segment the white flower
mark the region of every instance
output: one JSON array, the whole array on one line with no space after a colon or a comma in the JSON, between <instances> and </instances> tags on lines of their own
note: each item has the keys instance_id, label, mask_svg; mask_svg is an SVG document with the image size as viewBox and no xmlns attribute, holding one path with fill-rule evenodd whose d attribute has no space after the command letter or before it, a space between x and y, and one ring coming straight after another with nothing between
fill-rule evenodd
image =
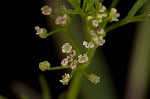
<instances>
[{"instance_id":1,"label":"white flower","mask_svg":"<svg viewBox=\"0 0 150 99\"><path fill-rule=\"evenodd\" d=\"M66 66L68 63L68 59L66 58L62 60L61 63L62 66Z\"/></svg>"},{"instance_id":2,"label":"white flower","mask_svg":"<svg viewBox=\"0 0 150 99\"><path fill-rule=\"evenodd\" d=\"M86 48L94 48L94 43L92 42L88 42L84 41L83 44Z\"/></svg>"},{"instance_id":3,"label":"white flower","mask_svg":"<svg viewBox=\"0 0 150 99\"><path fill-rule=\"evenodd\" d=\"M87 16L87 18L86 18L88 21L94 18L92 17L94 16Z\"/></svg>"},{"instance_id":4,"label":"white flower","mask_svg":"<svg viewBox=\"0 0 150 99\"><path fill-rule=\"evenodd\" d=\"M92 24L94 27L98 27L99 23L96 19L94 20L92 20Z\"/></svg>"},{"instance_id":5,"label":"white flower","mask_svg":"<svg viewBox=\"0 0 150 99\"><path fill-rule=\"evenodd\" d=\"M92 83L96 84L100 82L100 77L93 74L89 74L91 75L88 75L88 81L89 79Z\"/></svg>"},{"instance_id":6,"label":"white flower","mask_svg":"<svg viewBox=\"0 0 150 99\"><path fill-rule=\"evenodd\" d=\"M102 13L106 10L106 8L103 4L102 6L102 3L99 3L100 9L99 7L99 12Z\"/></svg>"},{"instance_id":7,"label":"white flower","mask_svg":"<svg viewBox=\"0 0 150 99\"><path fill-rule=\"evenodd\" d=\"M78 63L78 61L77 60L73 60L70 64L70 68L73 69L75 69Z\"/></svg>"},{"instance_id":8,"label":"white flower","mask_svg":"<svg viewBox=\"0 0 150 99\"><path fill-rule=\"evenodd\" d=\"M40 28L39 26L35 26L35 30L38 32L35 34L40 36L38 37L45 38L49 35L47 35L47 30L44 28Z\"/></svg>"},{"instance_id":9,"label":"white flower","mask_svg":"<svg viewBox=\"0 0 150 99\"><path fill-rule=\"evenodd\" d=\"M73 60L73 58L71 56L67 56L67 58L68 62L74 61Z\"/></svg>"},{"instance_id":10,"label":"white flower","mask_svg":"<svg viewBox=\"0 0 150 99\"><path fill-rule=\"evenodd\" d=\"M110 14L109 14L111 18L111 21L119 21L118 17L120 17L120 15L115 8L111 8Z\"/></svg>"},{"instance_id":11,"label":"white flower","mask_svg":"<svg viewBox=\"0 0 150 99\"><path fill-rule=\"evenodd\" d=\"M95 37L94 39L95 43L99 46L102 46L105 42L105 41L102 36L98 37Z\"/></svg>"},{"instance_id":12,"label":"white flower","mask_svg":"<svg viewBox=\"0 0 150 99\"><path fill-rule=\"evenodd\" d=\"M42 14L46 15L50 15L52 11L52 8L46 5L41 8Z\"/></svg>"},{"instance_id":13,"label":"white flower","mask_svg":"<svg viewBox=\"0 0 150 99\"><path fill-rule=\"evenodd\" d=\"M62 52L65 53L70 53L72 49L72 45L71 47L70 43L65 43L62 47Z\"/></svg>"},{"instance_id":14,"label":"white flower","mask_svg":"<svg viewBox=\"0 0 150 99\"><path fill-rule=\"evenodd\" d=\"M45 32L44 29L45 28L40 28L39 26L35 26L35 30L37 31L36 35L43 34Z\"/></svg>"},{"instance_id":15,"label":"white flower","mask_svg":"<svg viewBox=\"0 0 150 99\"><path fill-rule=\"evenodd\" d=\"M103 34L104 33L104 29L98 29L97 32L97 34Z\"/></svg>"},{"instance_id":16,"label":"white flower","mask_svg":"<svg viewBox=\"0 0 150 99\"><path fill-rule=\"evenodd\" d=\"M68 85L69 80L69 76L71 75L64 73L66 74L62 76L62 80L58 80L64 85Z\"/></svg>"},{"instance_id":17,"label":"white flower","mask_svg":"<svg viewBox=\"0 0 150 99\"><path fill-rule=\"evenodd\" d=\"M64 16L58 16L55 21L55 24L58 25L63 25L67 24L68 18L67 14L62 15Z\"/></svg>"},{"instance_id":18,"label":"white flower","mask_svg":"<svg viewBox=\"0 0 150 99\"><path fill-rule=\"evenodd\" d=\"M70 50L72 51L68 54L72 57L74 57L76 55L76 51L74 50Z\"/></svg>"},{"instance_id":19,"label":"white flower","mask_svg":"<svg viewBox=\"0 0 150 99\"><path fill-rule=\"evenodd\" d=\"M78 58L78 62L80 63L84 63L88 61L88 57L87 54L82 54L84 55L79 55Z\"/></svg>"},{"instance_id":20,"label":"white flower","mask_svg":"<svg viewBox=\"0 0 150 99\"><path fill-rule=\"evenodd\" d=\"M88 42L84 41L83 44L87 49L88 47Z\"/></svg>"}]
</instances>

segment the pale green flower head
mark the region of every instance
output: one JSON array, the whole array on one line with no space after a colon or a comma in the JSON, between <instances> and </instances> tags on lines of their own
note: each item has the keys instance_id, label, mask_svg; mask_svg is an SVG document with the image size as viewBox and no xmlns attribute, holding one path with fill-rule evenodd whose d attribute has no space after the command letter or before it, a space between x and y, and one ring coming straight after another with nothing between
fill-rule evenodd
<instances>
[{"instance_id":1,"label":"pale green flower head","mask_svg":"<svg viewBox=\"0 0 150 99\"><path fill-rule=\"evenodd\" d=\"M43 70L41 71L49 70L51 65L48 61L42 61L44 62L40 62L39 65L39 69Z\"/></svg>"},{"instance_id":2,"label":"pale green flower head","mask_svg":"<svg viewBox=\"0 0 150 99\"><path fill-rule=\"evenodd\" d=\"M39 26L35 26L35 30L37 31L36 35L39 35L39 37L44 39L45 38L48 36L47 30L44 28L40 28Z\"/></svg>"}]
</instances>

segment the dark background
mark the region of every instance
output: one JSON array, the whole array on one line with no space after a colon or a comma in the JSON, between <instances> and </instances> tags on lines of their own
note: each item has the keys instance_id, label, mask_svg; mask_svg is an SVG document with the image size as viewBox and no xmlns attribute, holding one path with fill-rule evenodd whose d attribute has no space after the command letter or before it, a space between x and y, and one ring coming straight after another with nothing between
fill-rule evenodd
<instances>
[{"instance_id":1,"label":"dark background","mask_svg":"<svg viewBox=\"0 0 150 99\"><path fill-rule=\"evenodd\" d=\"M51 86L52 94L53 98L55 99L60 92L66 88L59 83L58 80L61 76L61 71L57 71L45 72L41 72L38 68L38 63L44 60L51 60L52 64L58 65L57 57L57 53L53 46L53 41L51 37L44 40L35 35L36 31L33 28L37 25L47 28L46 18L41 13L40 9L43 5L42 0L29 0L27 1L19 1L15 2L10 1L5 3L0 3L6 5L2 10L2 16L5 16L1 19L3 20L1 30L1 55L0 78L0 94L4 95L10 99L16 99L12 90L12 86L15 82L19 81L24 83L36 90L40 94L40 87L38 79L38 74L44 74L48 82L54 86ZM104 52L106 56L113 79L115 82L116 87L119 94L119 98L122 99L124 91L127 71L128 67L128 63L132 46L132 42L134 38L134 33L136 24L132 23L116 29L108 33L106 37L107 43L103 47ZM118 12L120 12L122 19L127 13L136 0L121 0L117 6ZM108 6L110 0L104 2L104 5Z\"/></svg>"}]
</instances>

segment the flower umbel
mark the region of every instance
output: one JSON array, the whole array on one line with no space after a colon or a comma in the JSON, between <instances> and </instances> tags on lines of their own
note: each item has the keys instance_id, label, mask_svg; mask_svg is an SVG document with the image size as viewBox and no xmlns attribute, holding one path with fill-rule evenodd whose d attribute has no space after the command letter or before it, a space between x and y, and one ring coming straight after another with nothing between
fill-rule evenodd
<instances>
[{"instance_id":1,"label":"flower umbel","mask_svg":"<svg viewBox=\"0 0 150 99\"><path fill-rule=\"evenodd\" d=\"M50 65L52 65L47 61L42 61L44 62L40 62L39 65L39 69L43 70L41 71L49 70L50 69Z\"/></svg>"},{"instance_id":2,"label":"flower umbel","mask_svg":"<svg viewBox=\"0 0 150 99\"><path fill-rule=\"evenodd\" d=\"M62 80L58 80L64 85L68 85L69 80L69 76L71 75L65 73L62 77Z\"/></svg>"}]
</instances>

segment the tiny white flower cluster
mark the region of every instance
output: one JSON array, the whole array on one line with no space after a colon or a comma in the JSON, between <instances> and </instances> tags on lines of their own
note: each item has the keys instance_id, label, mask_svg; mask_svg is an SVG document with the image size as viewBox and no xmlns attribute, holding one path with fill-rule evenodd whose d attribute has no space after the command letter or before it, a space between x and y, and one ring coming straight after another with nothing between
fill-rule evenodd
<instances>
[{"instance_id":1,"label":"tiny white flower cluster","mask_svg":"<svg viewBox=\"0 0 150 99\"><path fill-rule=\"evenodd\" d=\"M83 44L86 48L91 49L89 48L94 48L96 46L101 46L105 43L105 39L102 37L104 37L106 33L105 33L104 29L99 29L95 30L91 30L90 33L92 37L92 40L90 42L84 41L83 40Z\"/></svg>"},{"instance_id":2,"label":"tiny white flower cluster","mask_svg":"<svg viewBox=\"0 0 150 99\"><path fill-rule=\"evenodd\" d=\"M76 59L75 55L76 57L76 51L72 49L72 45L71 47L70 43L65 43L62 47L62 52L67 54L67 57L62 60L61 63L62 67L68 67L73 70L75 70L76 69L78 64L80 63L84 63L88 62L88 58L87 54L79 55L77 58L79 59ZM60 80L58 81L62 82L63 85L67 85L69 80L66 80L70 78L69 77L68 78L69 74L64 74L66 75L62 76L63 77L62 80Z\"/></svg>"},{"instance_id":3,"label":"tiny white flower cluster","mask_svg":"<svg viewBox=\"0 0 150 99\"><path fill-rule=\"evenodd\" d=\"M68 85L70 75L65 73L62 77L62 80L58 80L64 85Z\"/></svg>"},{"instance_id":4,"label":"tiny white flower cluster","mask_svg":"<svg viewBox=\"0 0 150 99\"><path fill-rule=\"evenodd\" d=\"M119 21L118 17L120 17L120 15L115 8L111 8L111 10L109 14L110 19L111 17L110 22L115 21Z\"/></svg>"},{"instance_id":5,"label":"tiny white flower cluster","mask_svg":"<svg viewBox=\"0 0 150 99\"><path fill-rule=\"evenodd\" d=\"M100 3L99 4L99 10L96 16L91 15L87 16L86 20L87 18L87 21L91 22L91 23L94 28L98 27L100 23L101 23L103 19L107 17L108 13L107 15L106 7L104 6Z\"/></svg>"},{"instance_id":6,"label":"tiny white flower cluster","mask_svg":"<svg viewBox=\"0 0 150 99\"><path fill-rule=\"evenodd\" d=\"M67 53L69 55L61 61L61 65L65 67L69 66L71 69L75 69L78 63L86 63L88 61L88 57L87 54L80 55L79 54L78 59L73 59L75 55L76 57L76 51L72 49L72 45L71 47L70 43L65 43L62 47L62 51L63 53Z\"/></svg>"},{"instance_id":7,"label":"tiny white flower cluster","mask_svg":"<svg viewBox=\"0 0 150 99\"><path fill-rule=\"evenodd\" d=\"M58 16L55 20L55 24L58 25L64 26L69 23L70 18L69 17L67 14L62 14L64 15ZM42 7L41 10L43 15L51 15L52 13L52 8L50 6L46 5ZM60 8L60 10L67 10L65 6L63 5L61 5Z\"/></svg>"},{"instance_id":8,"label":"tiny white flower cluster","mask_svg":"<svg viewBox=\"0 0 150 99\"><path fill-rule=\"evenodd\" d=\"M89 21L91 25L92 23L92 27L95 28L99 27L100 23L102 23L104 19L106 22L106 19L110 21L111 22L120 20L118 18L120 15L115 8L111 8L111 10L109 13L104 5L101 4L103 3L99 3L99 9L96 15L95 16L91 15L90 16L91 11L89 14L90 15L86 17L88 18L86 18L88 22Z\"/></svg>"},{"instance_id":9,"label":"tiny white flower cluster","mask_svg":"<svg viewBox=\"0 0 150 99\"><path fill-rule=\"evenodd\" d=\"M94 48L94 42L89 42L83 41L83 45L87 48L89 49L90 48Z\"/></svg>"}]
</instances>

